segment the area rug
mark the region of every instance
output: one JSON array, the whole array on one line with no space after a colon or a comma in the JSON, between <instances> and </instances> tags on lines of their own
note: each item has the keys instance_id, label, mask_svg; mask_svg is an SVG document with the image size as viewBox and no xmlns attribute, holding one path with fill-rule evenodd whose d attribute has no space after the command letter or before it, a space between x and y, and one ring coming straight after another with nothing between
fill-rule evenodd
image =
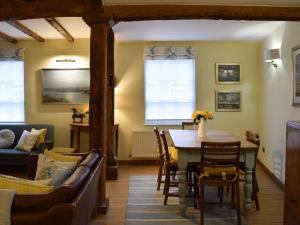
<instances>
[{"instance_id":1,"label":"area rug","mask_svg":"<svg viewBox=\"0 0 300 225\"><path fill-rule=\"evenodd\" d=\"M195 225L200 224L200 215L199 210L193 208L191 199L187 211L187 215L184 219L180 214L179 207L178 208L179 201L177 197L169 197L168 201L168 205L164 206L163 203L162 187L160 191L156 191L156 176L130 176L128 203L126 214L126 225ZM231 209L229 205L225 205L221 208L217 205L208 204L205 207L204 221L205 225L232 225L237 224L236 214L235 210ZM205 192L205 199L210 202L211 202L210 198L216 200L216 189L210 189ZM242 216L242 225L247 225L245 220Z\"/></svg>"}]
</instances>

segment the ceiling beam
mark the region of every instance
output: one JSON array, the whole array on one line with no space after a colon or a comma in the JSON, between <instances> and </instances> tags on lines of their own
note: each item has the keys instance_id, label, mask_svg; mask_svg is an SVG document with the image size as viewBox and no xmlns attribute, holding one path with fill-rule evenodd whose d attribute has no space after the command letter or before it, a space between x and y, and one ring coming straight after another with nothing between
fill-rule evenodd
<instances>
[{"instance_id":1,"label":"ceiling beam","mask_svg":"<svg viewBox=\"0 0 300 225\"><path fill-rule=\"evenodd\" d=\"M107 21L108 19L112 19L116 21L133 21L156 20L200 19L211 19L218 20L216 19L233 20L247 20L270 21L300 21L300 7L283 7L261 6L245 6L211 5L112 5L110 6L103 6L104 10L104 13L94 13L90 14L84 18L87 23L95 23L95 21Z\"/></svg>"},{"instance_id":2,"label":"ceiling beam","mask_svg":"<svg viewBox=\"0 0 300 225\"><path fill-rule=\"evenodd\" d=\"M102 10L102 0L40 0L0 0L0 7L1 11L0 16L0 21L13 20L19 20L39 18L62 17L79 17L83 16L86 12L97 11Z\"/></svg>"},{"instance_id":3,"label":"ceiling beam","mask_svg":"<svg viewBox=\"0 0 300 225\"><path fill-rule=\"evenodd\" d=\"M68 31L54 18L45 18L46 21L55 29L64 37L65 37L65 39L71 42L74 42L74 39Z\"/></svg>"},{"instance_id":4,"label":"ceiling beam","mask_svg":"<svg viewBox=\"0 0 300 225\"><path fill-rule=\"evenodd\" d=\"M16 44L18 42L17 39L14 38L0 31L0 39L4 40L8 42Z\"/></svg>"},{"instance_id":5,"label":"ceiling beam","mask_svg":"<svg viewBox=\"0 0 300 225\"><path fill-rule=\"evenodd\" d=\"M44 42L46 40L40 36L25 26L21 23L15 20L10 20L5 22L7 22L7 23L24 33L31 37L40 42Z\"/></svg>"}]
</instances>

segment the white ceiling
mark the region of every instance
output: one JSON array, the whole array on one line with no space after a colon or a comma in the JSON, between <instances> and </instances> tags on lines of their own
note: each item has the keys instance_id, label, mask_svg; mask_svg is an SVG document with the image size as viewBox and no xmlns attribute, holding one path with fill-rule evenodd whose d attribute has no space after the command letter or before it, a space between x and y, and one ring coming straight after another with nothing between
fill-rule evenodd
<instances>
[{"instance_id":1,"label":"white ceiling","mask_svg":"<svg viewBox=\"0 0 300 225\"><path fill-rule=\"evenodd\" d=\"M117 41L219 41L223 40L228 41L232 40L249 41L260 41L282 24L283 22L249 21L235 21L213 20L179 20L175 21L154 21L132 22L122 22L117 24L114 28ZM75 39L90 38L90 29L81 18L76 18L67 17L63 18L56 18ZM62 35L43 19L31 19L20 21L26 26L47 40L48 39L64 39ZM19 40L28 39L33 39L15 28L4 22L0 22L0 31L1 31Z\"/></svg>"},{"instance_id":2,"label":"white ceiling","mask_svg":"<svg viewBox=\"0 0 300 225\"><path fill-rule=\"evenodd\" d=\"M102 0L102 1L104 5L125 4L141 4L139 5L145 4L143 5L150 4L200 4L215 5L219 4L226 5L266 5L287 6L300 6L300 1L298 0L229 0L231 1L225 0Z\"/></svg>"},{"instance_id":3,"label":"white ceiling","mask_svg":"<svg viewBox=\"0 0 300 225\"><path fill-rule=\"evenodd\" d=\"M181 41L185 40L190 41L244 41L258 41L262 40L273 31L280 26L283 22L250 21L235 21L213 20L179 20L177 21L153 21L133 22L119 23L114 28L117 40L122 41Z\"/></svg>"}]
</instances>

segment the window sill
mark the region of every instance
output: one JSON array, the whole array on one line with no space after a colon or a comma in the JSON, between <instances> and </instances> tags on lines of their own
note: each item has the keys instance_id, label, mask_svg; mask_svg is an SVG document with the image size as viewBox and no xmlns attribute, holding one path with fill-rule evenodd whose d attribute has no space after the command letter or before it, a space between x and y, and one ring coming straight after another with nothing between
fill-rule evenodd
<instances>
[{"instance_id":1,"label":"window sill","mask_svg":"<svg viewBox=\"0 0 300 225\"><path fill-rule=\"evenodd\" d=\"M173 126L171 125L177 126L182 124L182 122L192 122L192 120L186 120L182 119L184 120L157 120L145 121L144 125L147 126L163 125L164 126Z\"/></svg>"}]
</instances>

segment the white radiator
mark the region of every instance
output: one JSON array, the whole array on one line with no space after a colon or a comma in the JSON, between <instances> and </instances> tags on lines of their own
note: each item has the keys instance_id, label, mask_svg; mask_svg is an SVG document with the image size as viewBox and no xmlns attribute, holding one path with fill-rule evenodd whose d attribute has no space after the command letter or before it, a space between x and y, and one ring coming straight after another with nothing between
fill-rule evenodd
<instances>
[{"instance_id":1,"label":"white radiator","mask_svg":"<svg viewBox=\"0 0 300 225\"><path fill-rule=\"evenodd\" d=\"M133 132L132 151L132 158L154 158L158 157L156 152L158 149L156 138L155 134L153 130L134 130ZM168 142L168 146L172 144L170 140L169 133L166 129L166 137Z\"/></svg>"},{"instance_id":2,"label":"white radiator","mask_svg":"<svg viewBox=\"0 0 300 225\"><path fill-rule=\"evenodd\" d=\"M155 134L153 130L136 130L138 131L133 131L132 151L132 158L155 158L157 157L157 153L154 152L158 149L156 139Z\"/></svg>"}]
</instances>

